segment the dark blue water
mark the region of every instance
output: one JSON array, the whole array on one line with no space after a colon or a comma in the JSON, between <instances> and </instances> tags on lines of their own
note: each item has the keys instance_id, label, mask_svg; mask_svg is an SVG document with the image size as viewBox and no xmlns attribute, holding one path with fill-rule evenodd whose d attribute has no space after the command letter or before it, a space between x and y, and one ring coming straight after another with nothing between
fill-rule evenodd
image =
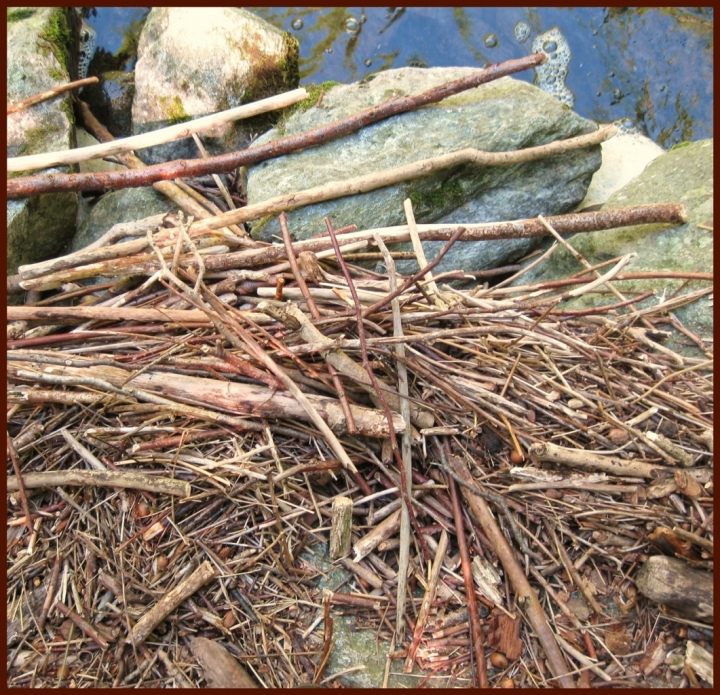
<instances>
[{"instance_id":1,"label":"dark blue water","mask_svg":"<svg viewBox=\"0 0 720 695\"><path fill-rule=\"evenodd\" d=\"M372 72L407 66L481 66L529 54L533 38L557 25L565 37L572 52L567 85L575 97L575 112L602 123L625 118L666 149L681 141L705 139L713 136L713 8L487 8L483 7L355 8L250 8L253 12L295 36L300 44L301 84L331 80L347 83L355 81ZM113 53L119 49L125 28L143 12L142 8L97 8L97 15L89 18L98 30L98 45ZM519 21L527 23L531 36L522 44L516 39L514 30ZM515 76L532 83L534 76L531 71Z\"/></svg>"}]
</instances>

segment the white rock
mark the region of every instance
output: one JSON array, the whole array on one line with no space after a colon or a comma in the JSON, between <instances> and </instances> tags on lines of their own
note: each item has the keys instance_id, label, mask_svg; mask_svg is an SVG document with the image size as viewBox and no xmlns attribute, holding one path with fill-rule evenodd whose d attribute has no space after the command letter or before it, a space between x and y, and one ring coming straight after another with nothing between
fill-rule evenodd
<instances>
[{"instance_id":1,"label":"white rock","mask_svg":"<svg viewBox=\"0 0 720 695\"><path fill-rule=\"evenodd\" d=\"M173 7L169 8L155 8L150 12L140 37L135 75L135 93L132 110L134 134L149 132L186 119L211 114L292 89L297 86L297 42L264 20L245 10L228 7ZM240 122L201 134L201 138L212 155L240 148L246 136ZM143 159L148 163L156 163L179 157L199 157L192 138L144 150Z\"/></svg>"},{"instance_id":2,"label":"white rock","mask_svg":"<svg viewBox=\"0 0 720 695\"><path fill-rule=\"evenodd\" d=\"M663 148L639 132L620 132L614 137L602 143L602 164L600 168L594 175L586 196L579 206L578 210L607 202L611 195L623 187L633 179L640 175L647 165L656 158L665 152Z\"/></svg>"}]
</instances>

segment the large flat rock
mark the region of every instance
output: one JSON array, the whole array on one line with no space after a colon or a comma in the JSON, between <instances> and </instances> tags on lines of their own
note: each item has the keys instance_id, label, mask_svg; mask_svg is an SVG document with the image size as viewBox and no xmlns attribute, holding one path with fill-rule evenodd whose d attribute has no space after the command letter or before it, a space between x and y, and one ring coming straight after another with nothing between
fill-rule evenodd
<instances>
[{"instance_id":1,"label":"large flat rock","mask_svg":"<svg viewBox=\"0 0 720 695\"><path fill-rule=\"evenodd\" d=\"M248 200L252 204L269 198L471 147L488 151L513 151L591 132L598 126L578 116L556 99L533 86L511 78L503 78L417 110L383 120L346 137L249 168L248 177ZM323 218L328 215L336 228L353 223L362 229L404 224L403 199L412 198L417 222L488 222L562 213L575 208L584 197L593 173L600 167L600 146L596 146L530 163L506 167L462 166L367 193L305 207L289 213L289 226L295 238L303 239L325 230ZM355 114L396 96L419 93L477 71L473 68L404 68L383 72L355 84L336 86L326 92L320 105L293 114L281 128L275 128L257 140L258 144L301 132ZM492 267L525 254L535 240L505 240L457 245L439 268L462 267L469 270ZM254 224L253 235L267 240L280 233L275 217ZM428 242L426 253L430 258L441 242Z\"/></svg>"}]
</instances>

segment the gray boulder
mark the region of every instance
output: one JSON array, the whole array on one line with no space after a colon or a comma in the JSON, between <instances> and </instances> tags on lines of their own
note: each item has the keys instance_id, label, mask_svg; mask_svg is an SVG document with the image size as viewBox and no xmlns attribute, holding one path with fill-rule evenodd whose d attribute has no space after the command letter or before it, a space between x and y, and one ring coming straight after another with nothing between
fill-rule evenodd
<instances>
[{"instance_id":1,"label":"gray boulder","mask_svg":"<svg viewBox=\"0 0 720 695\"><path fill-rule=\"evenodd\" d=\"M297 40L249 12L238 8L222 7L173 8L155 8L150 12L140 37L135 75L135 93L132 109L134 135L231 108L296 88L299 80ZM199 134L210 154L221 154L236 150L245 145L253 128L257 131L258 123L245 120ZM146 163L153 164L180 158L195 158L199 155L192 137L143 150L141 156Z\"/></svg>"},{"instance_id":2,"label":"gray boulder","mask_svg":"<svg viewBox=\"0 0 720 695\"><path fill-rule=\"evenodd\" d=\"M598 126L574 113L540 89L511 78L503 78L418 110L395 116L326 144L249 168L247 186L249 204L337 180L341 180L470 147L491 151L517 150L591 132ZM584 197L594 171L601 165L599 146L534 162L508 167L463 166L367 193L305 207L289 213L289 226L295 238L303 239L325 230L323 218L329 215L336 228L353 223L362 229L404 224L403 199L412 198L416 221L450 223L498 221L561 213L574 209ZM380 73L368 80L327 90L320 105L295 112L281 128L275 128L257 140L257 144L302 132L359 112L395 96L419 93L476 71L472 68L404 68ZM460 267L469 271L497 266L521 257L537 243L531 239L458 244L440 265L440 270ZM280 233L276 217L254 224L253 236L267 240ZM442 242L427 242L426 253L430 259Z\"/></svg>"},{"instance_id":3,"label":"gray boulder","mask_svg":"<svg viewBox=\"0 0 720 695\"><path fill-rule=\"evenodd\" d=\"M77 16L71 8L12 8L7 13L7 100L10 105L37 93L71 81L70 57L75 43ZM59 193L7 201L7 274L15 274L19 265L42 261L60 253L73 234L77 207L77 195L73 193ZM73 116L69 92L61 96L9 115L7 119L7 156L12 157L66 150L74 146ZM71 168L61 167L32 173L67 173Z\"/></svg>"},{"instance_id":4,"label":"gray boulder","mask_svg":"<svg viewBox=\"0 0 720 695\"><path fill-rule=\"evenodd\" d=\"M610 197L603 208L656 203L683 203L688 210L688 222L681 225L653 224L573 235L568 240L592 265L635 251L637 255L622 272L663 271L713 272L713 232L704 227L713 227L713 140L705 140L677 146L650 162L642 173ZM708 282L654 279L648 280L614 281L614 285L623 293L654 291L656 296L637 305L641 307L651 305L679 290L684 293L707 287ZM517 281L523 284L562 278L579 271L582 266L567 252L559 247L544 265L529 272ZM706 296L673 312L686 327L704 337L711 337L713 327L712 299ZM588 294L567 303L568 308L580 309L616 301L613 295ZM667 345L672 348L685 345L688 340L675 334Z\"/></svg>"}]
</instances>

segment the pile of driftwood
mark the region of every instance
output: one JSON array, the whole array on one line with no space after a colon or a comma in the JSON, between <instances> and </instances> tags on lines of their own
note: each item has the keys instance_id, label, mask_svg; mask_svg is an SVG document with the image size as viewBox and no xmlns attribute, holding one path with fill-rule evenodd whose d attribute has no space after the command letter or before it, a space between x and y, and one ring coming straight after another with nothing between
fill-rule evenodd
<instances>
[{"instance_id":1,"label":"pile of driftwood","mask_svg":"<svg viewBox=\"0 0 720 695\"><path fill-rule=\"evenodd\" d=\"M170 216L122 226L88 250L19 270L23 289L58 291L25 307L8 307L8 627L8 685L152 686L343 684L343 674L326 668L333 651L333 616L352 614L359 628L371 629L387 653L386 684L405 672L426 683L509 687L642 685L711 681L712 599L712 358L705 343L680 323L672 311L712 290L711 275L675 275L708 282L705 288L638 308L645 295L623 296L612 282L638 276L624 271L626 256L559 281L524 286L516 282L449 286L448 281L473 279L460 273L432 274L452 244L504 235L557 234L559 242L535 261L540 264L563 240L558 233L660 219L682 220L681 206L654 206L454 228L415 224L408 200L406 225L393 229L336 231L295 243L282 215L283 243L261 244L235 230ZM306 551L324 554L325 548L350 573L342 586L318 591L319 571ZM708 358L683 357L658 342L667 323L681 330ZM408 277L397 274L389 245L411 240L420 271ZM599 308L564 310L559 301L590 292L609 297ZM429 264L421 246L425 238L448 240ZM355 264L382 257L386 274Z\"/></svg>"},{"instance_id":2,"label":"pile of driftwood","mask_svg":"<svg viewBox=\"0 0 720 695\"><path fill-rule=\"evenodd\" d=\"M219 180L216 202L203 198L208 182L174 177L215 174L312 145L544 61L539 54L496 66L420 95L396 99L320 129L220 157L145 167L128 141L62 154L61 164L114 153L130 172L20 176L8 181L8 197L151 184L190 215L166 215L117 226L82 252L21 268L8 282L9 293L25 292L25 306L8 306L8 685L48 687L288 687L312 683L342 688L370 657L358 654L348 670L339 669L332 623L340 615L371 632L388 660L382 684L530 687L712 684L712 351L672 312L712 291L712 274L623 272L630 255L590 268L562 280L523 286L520 266L485 273L515 274L489 288L482 274L432 272L454 243L553 234L558 243L532 261L541 264L572 233L654 222L682 223L685 211L678 205L655 205L464 227L416 224L407 200L405 226L372 230L336 229L297 243L281 214L282 243L260 243L248 237L243 222L312 202L359 192L467 161L488 165L512 164L602 142L612 129L515 153L486 153L469 150L248 206ZM669 277L695 282L698 289L645 304L652 293L624 295L612 282ZM682 356L661 344L666 324L681 332L705 359ZM561 302L591 292L603 297L596 308L569 311ZM330 560L347 572L343 582L318 588ZM78 113L101 141L113 140L80 101ZM407 277L395 271L394 258L415 257L420 271ZM48 167L53 155L12 161L15 170ZM425 239L447 242L429 264L422 247ZM381 260L387 272L370 271L365 262ZM409 240L412 253L388 250Z\"/></svg>"}]
</instances>

